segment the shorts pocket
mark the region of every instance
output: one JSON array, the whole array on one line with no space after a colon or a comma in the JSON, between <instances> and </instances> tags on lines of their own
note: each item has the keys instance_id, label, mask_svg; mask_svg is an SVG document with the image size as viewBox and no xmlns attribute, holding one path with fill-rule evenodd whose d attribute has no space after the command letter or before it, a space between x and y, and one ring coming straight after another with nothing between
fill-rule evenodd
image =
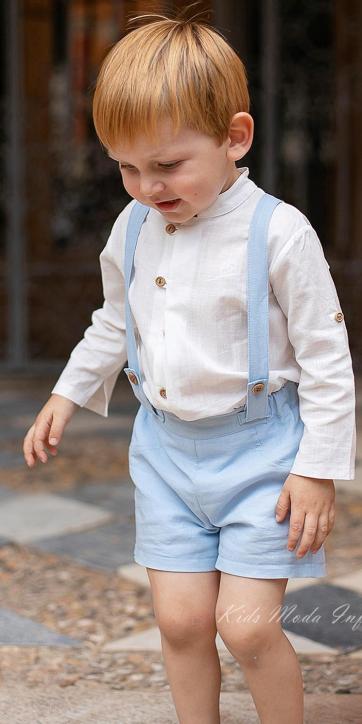
<instances>
[{"instance_id":1,"label":"shorts pocket","mask_svg":"<svg viewBox=\"0 0 362 724\"><path fill-rule=\"evenodd\" d=\"M278 415L273 415L267 434L264 438L262 444L266 460L269 467L282 473L289 473L292 467L298 451L304 427L299 418L296 419L292 409L286 405L282 418Z\"/></svg>"},{"instance_id":2,"label":"shorts pocket","mask_svg":"<svg viewBox=\"0 0 362 724\"><path fill-rule=\"evenodd\" d=\"M150 413L141 406L138 411L134 422L131 439L129 446L129 454L155 449L161 448L162 444L159 438L157 426L153 419L152 413Z\"/></svg>"}]
</instances>

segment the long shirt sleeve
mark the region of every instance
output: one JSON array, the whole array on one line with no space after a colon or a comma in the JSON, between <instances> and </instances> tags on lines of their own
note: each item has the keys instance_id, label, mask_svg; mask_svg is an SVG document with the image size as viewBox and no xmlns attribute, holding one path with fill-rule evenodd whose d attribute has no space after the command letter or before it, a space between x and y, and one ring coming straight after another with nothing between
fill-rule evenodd
<instances>
[{"instance_id":1,"label":"long shirt sleeve","mask_svg":"<svg viewBox=\"0 0 362 724\"><path fill-rule=\"evenodd\" d=\"M290 238L273 261L270 270L270 282L276 298L287 319L288 336L294 350L295 358L300 368L300 376L298 390L300 415L304 425L304 431L291 473L312 477L353 479L356 442L355 413L355 391L351 357L349 349L347 331L335 286L317 234L308 222Z\"/></svg>"}]
</instances>

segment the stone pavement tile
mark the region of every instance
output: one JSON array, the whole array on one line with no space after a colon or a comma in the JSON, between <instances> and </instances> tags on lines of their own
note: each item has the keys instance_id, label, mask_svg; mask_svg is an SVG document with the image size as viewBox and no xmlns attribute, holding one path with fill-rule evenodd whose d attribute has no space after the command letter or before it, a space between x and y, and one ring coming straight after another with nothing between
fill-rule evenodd
<instances>
[{"instance_id":1,"label":"stone pavement tile","mask_svg":"<svg viewBox=\"0 0 362 724\"><path fill-rule=\"evenodd\" d=\"M350 589L360 592L362 595L362 568L351 573L331 579L329 582L330 583L337 586L341 586Z\"/></svg>"},{"instance_id":2,"label":"stone pavement tile","mask_svg":"<svg viewBox=\"0 0 362 724\"><path fill-rule=\"evenodd\" d=\"M0 508L0 535L20 543L27 543L57 535L79 530L92 526L101 524L110 519L110 514L94 506L72 500L68 500L52 494L40 493L32 493L5 499Z\"/></svg>"},{"instance_id":3,"label":"stone pavement tile","mask_svg":"<svg viewBox=\"0 0 362 724\"><path fill-rule=\"evenodd\" d=\"M311 585L318 585L319 579L311 577L307 577L303 578L295 578L289 579L287 584L286 593L302 589ZM324 578L320 580L326 580Z\"/></svg>"},{"instance_id":4,"label":"stone pavement tile","mask_svg":"<svg viewBox=\"0 0 362 724\"><path fill-rule=\"evenodd\" d=\"M1 605L63 634L92 643L97 646L106 642L155 625L150 589L140 586L115 574L111 571L98 570L81 565L73 560L61 559L53 554L14 544L0 549L0 567Z\"/></svg>"},{"instance_id":5,"label":"stone pavement tile","mask_svg":"<svg viewBox=\"0 0 362 724\"><path fill-rule=\"evenodd\" d=\"M12 696L11 691L1 690L0 695L0 715L11 716L11 724L59 724L69 724L73 722L80 724L175 724L179 722L170 692L155 692L149 693L138 690L129 692L119 692L108 690L101 686L82 682L69 689L53 686L47 688L27 690L19 685L15 685ZM250 693L237 695L222 693L220 699L220 710L223 724L233 724L244 721L248 724L257 724L259 720Z\"/></svg>"},{"instance_id":6,"label":"stone pavement tile","mask_svg":"<svg viewBox=\"0 0 362 724\"><path fill-rule=\"evenodd\" d=\"M24 465L24 458L22 453L18 452L14 452L10 450L2 450L0 453L0 468L14 468L19 467Z\"/></svg>"},{"instance_id":7,"label":"stone pavement tile","mask_svg":"<svg viewBox=\"0 0 362 724\"><path fill-rule=\"evenodd\" d=\"M117 573L121 576L134 582L146 587L150 588L150 584L146 568L137 563L133 562L132 564L124 565L119 567Z\"/></svg>"},{"instance_id":8,"label":"stone pavement tile","mask_svg":"<svg viewBox=\"0 0 362 724\"><path fill-rule=\"evenodd\" d=\"M16 492L9 488L3 485L0 485L0 502L15 496L15 495L19 495Z\"/></svg>"},{"instance_id":9,"label":"stone pavement tile","mask_svg":"<svg viewBox=\"0 0 362 724\"><path fill-rule=\"evenodd\" d=\"M135 541L135 532L133 523L112 522L105 525L100 525L92 529L77 533L69 533L62 536L52 537L35 542L35 547L39 550L71 558L77 562L95 569L101 569L109 571L117 570L120 565L130 563L133 559L133 553Z\"/></svg>"},{"instance_id":10,"label":"stone pavement tile","mask_svg":"<svg viewBox=\"0 0 362 724\"><path fill-rule=\"evenodd\" d=\"M361 724L362 716L362 695L334 694L310 694L305 696L305 724L341 724Z\"/></svg>"},{"instance_id":11,"label":"stone pavement tile","mask_svg":"<svg viewBox=\"0 0 362 724\"><path fill-rule=\"evenodd\" d=\"M79 486L69 490L57 492L57 496L78 500L82 502L91 504L114 513L118 518L134 519L134 485L130 479L125 479L118 481L108 481Z\"/></svg>"},{"instance_id":12,"label":"stone pavement tile","mask_svg":"<svg viewBox=\"0 0 362 724\"><path fill-rule=\"evenodd\" d=\"M356 651L349 654L349 657L353 659L362 659L362 649L360 649ZM362 673L362 668L361 670L361 675Z\"/></svg>"},{"instance_id":13,"label":"stone pavement tile","mask_svg":"<svg viewBox=\"0 0 362 724\"><path fill-rule=\"evenodd\" d=\"M77 646L82 643L77 640L50 630L42 624L20 615L10 610L4 608L0 608L0 646Z\"/></svg>"},{"instance_id":14,"label":"stone pavement tile","mask_svg":"<svg viewBox=\"0 0 362 724\"><path fill-rule=\"evenodd\" d=\"M307 655L324 654L335 655L339 653L338 650L320 643L309 638L298 635L289 631L284 627L282 627L285 634L289 640L298 655Z\"/></svg>"},{"instance_id":15,"label":"stone pavement tile","mask_svg":"<svg viewBox=\"0 0 362 724\"><path fill-rule=\"evenodd\" d=\"M147 692L142 690L124 691L113 691L104 685L91 682L78 682L73 686L65 689L59 686L35 687L30 689L18 682L14 682L11 688L0 687L0 720L16 724L69 724L73 722L77 724L178 724L178 719L170 691ZM310 694L305 696L305 724L361 724L362 695L322 695ZM220 698L220 711L222 724L258 724L259 720L251 694L246 692L231 693L222 691Z\"/></svg>"},{"instance_id":16,"label":"stone pavement tile","mask_svg":"<svg viewBox=\"0 0 362 724\"><path fill-rule=\"evenodd\" d=\"M107 653L114 653L122 651L128 651L132 650L141 651L161 651L161 641L159 627L154 626L143 631L106 643L103 647L103 651Z\"/></svg>"},{"instance_id":17,"label":"stone pavement tile","mask_svg":"<svg viewBox=\"0 0 362 724\"><path fill-rule=\"evenodd\" d=\"M362 648L362 595L350 589L325 583L312 586L286 594L280 614L283 628L287 630L343 652L347 652Z\"/></svg>"}]
</instances>

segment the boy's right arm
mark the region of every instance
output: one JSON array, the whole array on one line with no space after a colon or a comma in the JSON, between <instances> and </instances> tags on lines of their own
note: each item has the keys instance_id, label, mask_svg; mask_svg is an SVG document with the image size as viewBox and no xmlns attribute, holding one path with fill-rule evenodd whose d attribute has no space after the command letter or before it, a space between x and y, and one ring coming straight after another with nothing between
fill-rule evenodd
<instances>
[{"instance_id":1,"label":"boy's right arm","mask_svg":"<svg viewBox=\"0 0 362 724\"><path fill-rule=\"evenodd\" d=\"M57 453L56 444L49 441L54 437L59 442L66 425L78 407L86 407L107 417L109 400L118 375L127 360L124 308L124 294L123 261L125 236L129 215L134 202L130 202L119 215L114 224L108 241L100 256L104 298L103 307L92 313L92 323L85 331L83 338L73 350L68 361L55 386L49 399L40 411L34 423L25 436L23 447L25 460L30 467L34 465L37 458L43 462L47 462L46 447L53 456Z\"/></svg>"},{"instance_id":2,"label":"boy's right arm","mask_svg":"<svg viewBox=\"0 0 362 724\"><path fill-rule=\"evenodd\" d=\"M38 414L33 425L31 426L24 439L23 449L25 460L29 467L34 467L38 458L43 463L47 462L46 447L53 456L57 454L57 447L62 437L65 428L74 413L79 406L70 400L57 394L52 394Z\"/></svg>"}]
</instances>

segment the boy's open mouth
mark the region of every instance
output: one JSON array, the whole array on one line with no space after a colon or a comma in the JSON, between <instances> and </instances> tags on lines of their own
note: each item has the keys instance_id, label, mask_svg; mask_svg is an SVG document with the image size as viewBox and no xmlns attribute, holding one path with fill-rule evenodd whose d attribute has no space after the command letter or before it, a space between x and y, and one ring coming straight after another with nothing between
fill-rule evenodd
<instances>
[{"instance_id":1,"label":"boy's open mouth","mask_svg":"<svg viewBox=\"0 0 362 724\"><path fill-rule=\"evenodd\" d=\"M165 211L172 210L178 205L181 200L182 199L173 199L175 200L171 200L163 202L155 202L156 206Z\"/></svg>"}]
</instances>

